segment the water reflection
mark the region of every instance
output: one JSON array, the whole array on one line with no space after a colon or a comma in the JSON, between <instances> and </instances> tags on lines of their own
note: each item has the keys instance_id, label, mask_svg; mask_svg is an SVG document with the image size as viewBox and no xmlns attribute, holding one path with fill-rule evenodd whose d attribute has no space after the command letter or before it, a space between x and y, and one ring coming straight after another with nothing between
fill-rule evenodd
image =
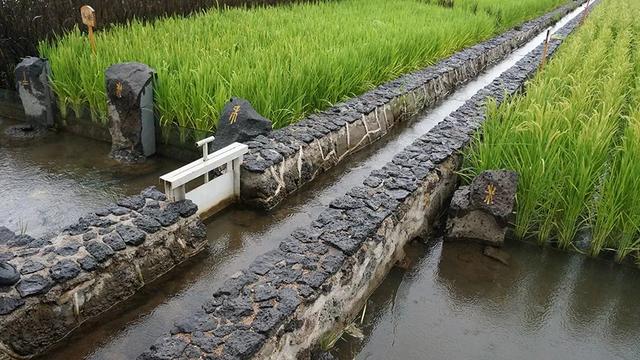
<instances>
[{"instance_id":1,"label":"water reflection","mask_svg":"<svg viewBox=\"0 0 640 360\"><path fill-rule=\"evenodd\" d=\"M513 241L504 248L512 256L508 266L482 255L481 246L473 245L436 243L429 252L423 245L414 243L407 249L416 266L405 273L395 269L368 301L368 313L362 326L366 337L362 341L345 336L332 351L341 359L603 359L640 359L640 347L637 340L640 332L640 314L636 307L640 292L640 271L602 261ZM397 286L397 296L389 290Z\"/></svg>"}]
</instances>

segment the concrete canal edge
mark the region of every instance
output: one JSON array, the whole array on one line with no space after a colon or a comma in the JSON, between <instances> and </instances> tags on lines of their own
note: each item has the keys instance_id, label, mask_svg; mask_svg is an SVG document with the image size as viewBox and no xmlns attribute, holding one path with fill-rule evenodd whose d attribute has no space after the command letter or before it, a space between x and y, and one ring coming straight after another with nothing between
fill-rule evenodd
<instances>
[{"instance_id":1,"label":"concrete canal edge","mask_svg":"<svg viewBox=\"0 0 640 360\"><path fill-rule=\"evenodd\" d=\"M488 66L501 60L561 18L582 4L584 0L572 2L494 38L466 49L434 65L384 84L371 91L322 112L311 115L297 123L275 131L267 136L260 136L253 141L247 142L250 148L242 167L241 193L243 202L250 205L268 209L276 206L289 195L311 181L319 174L335 166L348 156L382 138L397 124L441 100L456 88L475 78Z\"/></svg>"},{"instance_id":2,"label":"concrete canal edge","mask_svg":"<svg viewBox=\"0 0 640 360\"><path fill-rule=\"evenodd\" d=\"M35 239L25 234L16 234L0 226L0 261L7 263L20 275L16 283L0 287L0 359L3 353L12 357L29 357L43 352L85 321L102 313L133 295L142 287L198 253L206 244L206 228L196 214L197 208L191 201L167 202L164 194L154 188L147 188L138 195L123 199L104 209L84 217L52 239Z\"/></svg>"},{"instance_id":3,"label":"concrete canal edge","mask_svg":"<svg viewBox=\"0 0 640 360\"><path fill-rule=\"evenodd\" d=\"M430 227L452 193L458 180L456 173L462 162L460 153L485 119L485 102L492 97L500 104L506 97L522 90L526 81L537 71L543 52L542 44L477 94L433 129L395 156L393 160L380 169L374 170L361 186L356 186L346 196L336 199L307 227L296 230L274 250L260 256L244 270L229 278L203 306L201 311L177 322L169 335L159 339L139 360L193 358L230 359L287 359L310 358L310 351L350 322L402 253L404 245L418 235L430 231ZM558 31L549 44L549 55L554 54L560 44L579 25L579 15Z\"/></svg>"}]
</instances>

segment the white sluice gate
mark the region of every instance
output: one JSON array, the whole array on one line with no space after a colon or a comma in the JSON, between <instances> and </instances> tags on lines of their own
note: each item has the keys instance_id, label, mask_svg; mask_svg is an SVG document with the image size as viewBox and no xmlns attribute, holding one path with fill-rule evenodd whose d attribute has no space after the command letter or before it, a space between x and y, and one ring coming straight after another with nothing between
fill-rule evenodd
<instances>
[{"instance_id":1,"label":"white sluice gate","mask_svg":"<svg viewBox=\"0 0 640 360\"><path fill-rule=\"evenodd\" d=\"M205 213L218 206L231 200L237 200L240 195L240 166L244 156L248 151L248 146L240 143L234 143L213 153L209 154L209 145L215 138L210 137L196 142L197 147L202 147L203 154L202 158L160 177L164 184L165 193L170 200L175 201L186 199L193 201L198 207L198 214ZM187 192L186 184L201 177L205 178L202 184ZM214 170L225 166L217 177L210 179L210 173Z\"/></svg>"}]
</instances>

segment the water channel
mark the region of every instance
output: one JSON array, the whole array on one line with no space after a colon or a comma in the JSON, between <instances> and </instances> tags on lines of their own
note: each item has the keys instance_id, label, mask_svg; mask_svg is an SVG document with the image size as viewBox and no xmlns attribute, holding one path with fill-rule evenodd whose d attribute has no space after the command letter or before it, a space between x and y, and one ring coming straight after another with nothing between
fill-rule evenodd
<instances>
[{"instance_id":1,"label":"water channel","mask_svg":"<svg viewBox=\"0 0 640 360\"><path fill-rule=\"evenodd\" d=\"M393 156L431 128L544 40L543 32L528 44L456 92L436 107L399 126L391 134L368 149L352 156L350 160L323 174L311 185L290 198L276 210L266 213L235 207L227 209L207 222L209 245L204 252L159 281L148 285L124 305L77 331L46 357L50 359L132 359L145 350L160 336L168 332L175 321L194 312L226 278L243 268L258 255L274 248L296 227L307 225L333 199L344 194L352 187L361 183L370 172L391 160ZM427 344L443 342L444 337L453 346L465 347L460 339L466 336L459 323L481 318L500 329L493 349L502 349L498 346L516 340L526 348L526 331L519 335L507 326L500 327L500 321L515 323L521 315L535 323L546 324L547 312L527 312L518 315L518 306L528 306L528 295L543 300L546 279L518 281L518 277L535 276L544 265L533 260L519 260L518 250L522 256L539 249L524 250L523 245L511 245L516 271L494 271L491 284L513 288L504 301L511 311L503 316L497 311L483 310L480 301L461 301L458 294L478 292L474 271L455 272L455 265L445 265L454 284L445 286L445 290L436 291L436 285L441 285L443 271L430 271L444 261L464 257L467 249L437 245L426 248L416 247L410 253L416 264L407 274L393 272L370 301L371 309L365 316L364 327L367 337L364 341L340 341L335 351L342 358L425 358ZM157 184L158 175L180 166L171 160L155 159L140 168L121 166L108 160L109 145L64 134L52 134L29 145L15 144L3 138L0 142L0 189L4 204L0 210L0 224L17 231L26 225L26 233L40 237L59 230L79 217L112 201L119 196L136 193L146 186ZM400 315L389 310L388 299L415 301L410 298L389 297L395 285L396 290L411 287L422 302L420 313L431 313L430 304L446 304L433 310L432 318L416 317L416 321L407 321L407 329L422 326L421 332L405 339L417 343L409 352L394 352L396 337L383 337L397 327L398 319L416 314ZM463 354L443 345L433 358L454 358L453 354ZM492 349L479 347L482 336L468 346L482 356L490 356ZM573 255L558 254L558 265L575 262ZM546 339L580 345L569 336L557 337ZM553 302L551 308L561 314L566 303ZM451 322L444 306L450 305L465 312L452 311ZM579 9L559 22L557 29L579 13ZM613 270L608 273L614 277L621 276L632 271ZM414 272L427 280L408 282ZM434 328L442 328L433 339L425 340ZM485 325L468 326L472 335ZM562 268L575 278L576 267ZM482 287L490 293L499 291L486 284ZM12 122L0 119L0 127L7 127ZM624 302L624 298L612 294L611 298ZM487 259L480 258L478 267Z\"/></svg>"}]
</instances>

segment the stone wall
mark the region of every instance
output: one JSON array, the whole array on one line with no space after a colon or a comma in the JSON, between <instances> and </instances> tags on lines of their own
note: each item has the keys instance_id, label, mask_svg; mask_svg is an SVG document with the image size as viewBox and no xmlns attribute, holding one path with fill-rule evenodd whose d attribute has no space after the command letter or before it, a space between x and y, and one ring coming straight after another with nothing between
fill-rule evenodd
<instances>
[{"instance_id":1,"label":"stone wall","mask_svg":"<svg viewBox=\"0 0 640 360\"><path fill-rule=\"evenodd\" d=\"M444 98L454 89L479 75L486 67L505 58L515 49L521 46L585 1L580 0L572 2L537 19L527 22L518 28L459 52L435 65L384 84L369 92L323 112L311 115L300 122L275 131L268 136L261 136L247 143L251 151L245 156L242 168L241 192L243 202L266 209L274 207L290 194L311 181L320 173L333 167L351 154L364 148L386 135L389 130L397 124Z\"/></svg>"},{"instance_id":2,"label":"stone wall","mask_svg":"<svg viewBox=\"0 0 640 360\"><path fill-rule=\"evenodd\" d=\"M131 296L146 283L152 281L203 249L206 243L206 229L196 214L197 208L191 201L167 202L165 195L154 188L148 188L138 195L123 199L106 208L84 217L52 239L36 239L24 234L16 234L0 226L0 261L8 262L19 274L19 281L11 286L0 286L0 351L13 356L28 356L44 352L47 347L60 340L84 321L98 315Z\"/></svg>"},{"instance_id":3,"label":"stone wall","mask_svg":"<svg viewBox=\"0 0 640 360\"><path fill-rule=\"evenodd\" d=\"M226 281L203 306L201 311L177 323L171 333L160 339L138 358L143 360L208 358L217 359L293 359L310 357L310 350L350 321L401 254L406 242L428 230L453 191L461 161L460 153L485 119L485 104L488 98L495 98L499 104L509 95L516 94L536 71L542 57L543 46L539 46L438 125L395 156L393 160L380 169L374 170L361 186L356 186L346 196L336 199L306 228L300 228L279 244L279 248L260 256L245 269ZM549 54L553 54L563 40L578 24L579 16L559 31L550 43Z\"/></svg>"}]
</instances>

